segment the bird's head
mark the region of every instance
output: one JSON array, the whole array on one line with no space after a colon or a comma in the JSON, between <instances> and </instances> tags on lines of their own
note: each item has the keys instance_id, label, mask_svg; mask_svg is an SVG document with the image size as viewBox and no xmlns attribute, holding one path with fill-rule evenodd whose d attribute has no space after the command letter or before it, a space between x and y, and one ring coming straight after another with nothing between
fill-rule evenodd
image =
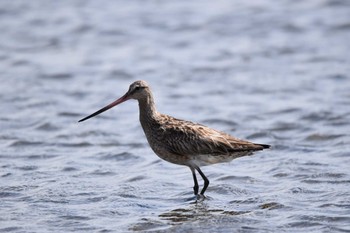
<instances>
[{"instance_id":1,"label":"bird's head","mask_svg":"<svg viewBox=\"0 0 350 233\"><path fill-rule=\"evenodd\" d=\"M144 81L142 80L138 80L140 81L136 81L130 85L128 92L124 95L126 95L127 99L134 99L139 100L143 98L146 98L150 91L148 84Z\"/></svg>"},{"instance_id":2,"label":"bird's head","mask_svg":"<svg viewBox=\"0 0 350 233\"><path fill-rule=\"evenodd\" d=\"M150 94L150 90L148 85L147 82L146 82L142 80L138 80L140 81L136 81L130 85L129 90L121 97L115 101L101 109L90 115L78 121L80 122L84 121L97 115L111 108L128 100L131 99L139 100L145 98Z\"/></svg>"}]
</instances>

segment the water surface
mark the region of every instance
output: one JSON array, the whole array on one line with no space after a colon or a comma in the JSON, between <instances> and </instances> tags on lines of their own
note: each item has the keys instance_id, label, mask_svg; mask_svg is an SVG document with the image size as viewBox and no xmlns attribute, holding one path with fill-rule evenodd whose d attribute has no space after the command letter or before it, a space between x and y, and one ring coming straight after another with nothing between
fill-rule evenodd
<instances>
[{"instance_id":1,"label":"water surface","mask_svg":"<svg viewBox=\"0 0 350 233\"><path fill-rule=\"evenodd\" d=\"M346 1L329 0L321 1L227 1L67 1L14 1L0 1L0 100L2 112L0 119L0 232L125 232L129 231L176 232L350 232L350 227L350 133L350 42L350 4ZM271 144L274 148L232 162L203 168L211 183L206 193L208 198L200 203L194 203L190 169L161 161L149 148L138 121L137 102L130 101L100 116L78 124L78 120L123 95L131 82L139 79L147 80L153 89L159 111L176 117L201 123L254 142Z\"/></svg>"}]
</instances>

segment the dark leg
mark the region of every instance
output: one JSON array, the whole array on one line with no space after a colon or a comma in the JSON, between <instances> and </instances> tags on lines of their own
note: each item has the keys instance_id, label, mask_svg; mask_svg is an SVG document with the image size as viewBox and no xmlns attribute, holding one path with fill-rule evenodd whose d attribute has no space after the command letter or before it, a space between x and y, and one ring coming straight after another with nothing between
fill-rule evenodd
<instances>
[{"instance_id":1,"label":"dark leg","mask_svg":"<svg viewBox=\"0 0 350 233\"><path fill-rule=\"evenodd\" d=\"M196 167L196 169L199 173L203 179L204 180L204 184L203 189L202 189L200 194L203 195L204 195L204 194L206 190L209 185L209 181L205 175L204 174L199 167Z\"/></svg>"},{"instance_id":2,"label":"dark leg","mask_svg":"<svg viewBox=\"0 0 350 233\"><path fill-rule=\"evenodd\" d=\"M198 193L199 188L195 172L195 169L191 167L190 168L193 176L194 184L194 188L193 186L194 194L197 195Z\"/></svg>"}]
</instances>

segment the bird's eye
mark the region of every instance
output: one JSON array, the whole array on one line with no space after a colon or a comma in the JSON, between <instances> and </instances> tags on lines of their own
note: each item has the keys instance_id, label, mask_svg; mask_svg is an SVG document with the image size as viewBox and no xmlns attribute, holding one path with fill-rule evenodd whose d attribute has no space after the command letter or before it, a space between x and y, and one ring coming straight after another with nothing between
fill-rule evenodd
<instances>
[{"instance_id":1,"label":"bird's eye","mask_svg":"<svg viewBox=\"0 0 350 233\"><path fill-rule=\"evenodd\" d=\"M143 86L137 86L133 89L136 91L138 91L144 88Z\"/></svg>"}]
</instances>

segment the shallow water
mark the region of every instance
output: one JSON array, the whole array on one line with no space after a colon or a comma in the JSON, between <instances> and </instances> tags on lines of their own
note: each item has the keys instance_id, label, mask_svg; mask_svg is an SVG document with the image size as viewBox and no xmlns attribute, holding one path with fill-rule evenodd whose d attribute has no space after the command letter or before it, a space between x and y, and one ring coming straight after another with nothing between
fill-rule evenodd
<instances>
[{"instance_id":1,"label":"shallow water","mask_svg":"<svg viewBox=\"0 0 350 233\"><path fill-rule=\"evenodd\" d=\"M123 232L130 231L187 232L350 232L350 91L350 6L347 0L300 1L186 1L19 1L0 1L0 100L2 112L0 119L0 232ZM121 96L131 82L139 79L145 79L151 84L159 111L180 118L202 123L254 142L271 144L274 148L232 162L202 168L211 182L203 202L194 203L190 169L161 161L149 148L138 121L137 103L130 101L96 118L77 124L78 120Z\"/></svg>"}]
</instances>

